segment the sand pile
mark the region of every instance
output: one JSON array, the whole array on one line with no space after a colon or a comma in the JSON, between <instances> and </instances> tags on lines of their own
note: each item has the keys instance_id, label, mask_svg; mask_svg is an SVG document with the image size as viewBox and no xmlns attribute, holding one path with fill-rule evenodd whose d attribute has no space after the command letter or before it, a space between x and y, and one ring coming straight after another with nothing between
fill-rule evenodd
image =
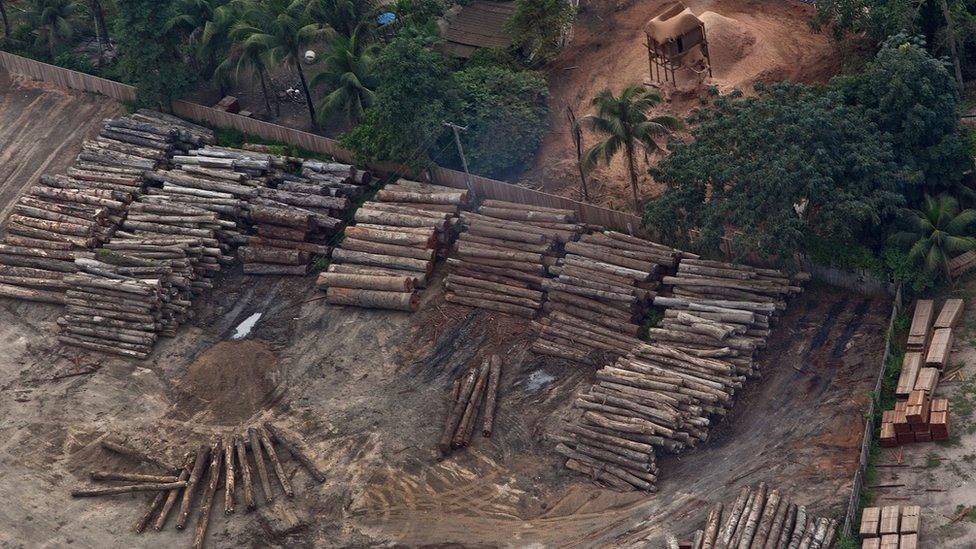
<instances>
[{"instance_id":1,"label":"sand pile","mask_svg":"<svg viewBox=\"0 0 976 549\"><path fill-rule=\"evenodd\" d=\"M255 340L223 341L215 345L196 358L177 387L179 393L173 414L185 419L197 416L195 420L223 425L238 424L264 409L274 398L282 378L276 357L265 343Z\"/></svg>"},{"instance_id":2,"label":"sand pile","mask_svg":"<svg viewBox=\"0 0 976 549\"><path fill-rule=\"evenodd\" d=\"M755 35L736 19L710 11L705 11L699 17L705 25L709 46L709 51L712 61L713 71L723 74L735 74L734 65L747 58L752 53L757 40Z\"/></svg>"}]
</instances>

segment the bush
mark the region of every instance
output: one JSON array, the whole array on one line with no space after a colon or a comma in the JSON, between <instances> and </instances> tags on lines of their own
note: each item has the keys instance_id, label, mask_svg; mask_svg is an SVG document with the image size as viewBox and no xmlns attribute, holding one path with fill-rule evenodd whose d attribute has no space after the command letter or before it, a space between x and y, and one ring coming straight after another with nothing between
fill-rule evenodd
<instances>
[{"instance_id":1,"label":"bush","mask_svg":"<svg viewBox=\"0 0 976 549\"><path fill-rule=\"evenodd\" d=\"M562 45L563 36L572 26L577 11L567 0L515 0L515 11L507 23L507 29L512 37L514 46L520 49L531 62L541 64L554 57Z\"/></svg>"},{"instance_id":2,"label":"bush","mask_svg":"<svg viewBox=\"0 0 976 549\"><path fill-rule=\"evenodd\" d=\"M548 93L546 81L541 74L534 72L517 72L498 66L476 66L454 73L453 78L458 98L455 121L468 129L461 134L470 171L482 175L495 177L524 167L532 158L546 131L548 111ZM455 149L451 146L449 157L455 164L459 164Z\"/></svg>"},{"instance_id":3,"label":"bush","mask_svg":"<svg viewBox=\"0 0 976 549\"><path fill-rule=\"evenodd\" d=\"M98 72L92 63L85 57L69 52L64 52L57 55L53 60L53 64L68 69L95 75Z\"/></svg>"}]
</instances>

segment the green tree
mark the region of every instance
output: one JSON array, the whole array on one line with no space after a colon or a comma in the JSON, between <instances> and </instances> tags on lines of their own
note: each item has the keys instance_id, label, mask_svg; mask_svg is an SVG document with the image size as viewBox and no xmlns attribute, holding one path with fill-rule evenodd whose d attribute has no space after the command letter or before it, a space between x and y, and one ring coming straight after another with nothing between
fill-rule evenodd
<instances>
[{"instance_id":1,"label":"green tree","mask_svg":"<svg viewBox=\"0 0 976 549\"><path fill-rule=\"evenodd\" d=\"M400 162L415 167L422 167L430 163L428 149L443 132L442 124L450 110L454 96L450 86L451 78L445 58L429 48L429 37L399 35L377 57L374 80L379 83L372 104L367 108L362 123L342 137L343 144L355 151L362 160Z\"/></svg>"},{"instance_id":2,"label":"green tree","mask_svg":"<svg viewBox=\"0 0 976 549\"><path fill-rule=\"evenodd\" d=\"M894 233L890 238L890 242L906 250L909 261L924 268L925 272L933 277L944 276L947 280L951 280L948 263L950 258L967 251L976 250L976 240L973 236L973 226L976 221L976 210L970 209L961 210L956 199L948 195L941 195L935 198L925 196L919 210L908 211L904 220L905 226L904 230Z\"/></svg>"},{"instance_id":3,"label":"green tree","mask_svg":"<svg viewBox=\"0 0 976 549\"><path fill-rule=\"evenodd\" d=\"M232 28L231 37L238 43L248 48L256 48L272 63L284 63L294 68L299 77L313 127L317 127L315 107L302 64L305 47L317 41L321 41L331 37L333 33L331 29L313 21L307 3L303 0L244 0L245 4L240 21Z\"/></svg>"},{"instance_id":4,"label":"green tree","mask_svg":"<svg viewBox=\"0 0 976 549\"><path fill-rule=\"evenodd\" d=\"M32 30L34 41L33 45L36 51L43 51L51 58L55 57L57 49L71 40L75 33L74 25L78 10L78 5L71 0L29 0L26 4L23 17Z\"/></svg>"},{"instance_id":5,"label":"green tree","mask_svg":"<svg viewBox=\"0 0 976 549\"><path fill-rule=\"evenodd\" d=\"M269 76L263 48L258 43L251 41L245 41L233 45L225 59L218 66L215 71L218 78L222 79L232 74L239 79L244 73L259 80L267 112L271 113L271 106L268 88ZM276 115L280 115L279 103L276 98Z\"/></svg>"},{"instance_id":6,"label":"green tree","mask_svg":"<svg viewBox=\"0 0 976 549\"><path fill-rule=\"evenodd\" d=\"M369 27L363 24L368 23L378 14L377 4L372 0L316 0L310 3L311 14L315 20L323 23L346 37L352 37L354 33L364 34L368 32Z\"/></svg>"},{"instance_id":7,"label":"green tree","mask_svg":"<svg viewBox=\"0 0 976 549\"><path fill-rule=\"evenodd\" d=\"M836 78L831 85L839 90L848 104L863 106L874 123L890 137L896 156L912 174L909 187L902 190L913 204L918 203L926 192L938 192L953 188L960 184L964 172L973 165L958 121L959 93L946 62L934 58L924 49L924 42L898 34L888 40L862 73Z\"/></svg>"},{"instance_id":8,"label":"green tree","mask_svg":"<svg viewBox=\"0 0 976 549\"><path fill-rule=\"evenodd\" d=\"M174 14L174 3L170 0L127 0L118 4L118 13L114 21L114 35L118 43L120 72L125 80L137 87L137 102L143 105L169 107L170 102L184 92L192 81L191 74L184 62L175 44L168 40L160 40L159 31Z\"/></svg>"},{"instance_id":9,"label":"green tree","mask_svg":"<svg viewBox=\"0 0 976 549\"><path fill-rule=\"evenodd\" d=\"M87 0L87 4L95 25L96 36L102 49L110 46L110 39L107 24L105 18L105 11L100 0Z\"/></svg>"},{"instance_id":10,"label":"green tree","mask_svg":"<svg viewBox=\"0 0 976 549\"><path fill-rule=\"evenodd\" d=\"M714 108L702 109L690 143L672 142L671 154L650 171L658 181L668 185L663 195L646 206L644 221L670 243L692 247L709 254L719 254L724 239L730 238L736 256L754 254L788 261L810 238L839 242L857 240L881 226L905 202L898 191L904 187L906 178L889 143L861 107L844 104L835 92L812 90L804 86L783 83L760 89L760 97L737 99L727 96L717 99Z\"/></svg>"},{"instance_id":11,"label":"green tree","mask_svg":"<svg viewBox=\"0 0 976 549\"><path fill-rule=\"evenodd\" d=\"M565 0L515 0L515 11L505 26L512 37L514 46L521 49L529 60L538 63L543 63L556 55L561 47L565 34L572 28L576 14L575 8Z\"/></svg>"},{"instance_id":12,"label":"green tree","mask_svg":"<svg viewBox=\"0 0 976 549\"><path fill-rule=\"evenodd\" d=\"M459 99L452 120L467 128L461 135L470 170L476 173L494 177L508 174L512 170L522 168L532 158L546 131L548 112L548 91L546 81L540 73L527 71L517 72L501 66L470 66L452 75ZM449 146L452 161L457 164L456 149Z\"/></svg>"},{"instance_id":13,"label":"green tree","mask_svg":"<svg viewBox=\"0 0 976 549\"><path fill-rule=\"evenodd\" d=\"M343 114L348 124L355 125L361 118L365 110L373 101L375 84L374 73L378 48L377 44L371 44L365 36L366 32L362 26L348 37L340 34L330 42L324 62L324 69L311 80L312 87L324 87L326 94L318 104L320 121L324 123L330 116L339 113Z\"/></svg>"},{"instance_id":14,"label":"green tree","mask_svg":"<svg viewBox=\"0 0 976 549\"><path fill-rule=\"evenodd\" d=\"M657 148L654 138L665 136L671 131L681 127L680 121L674 117L665 115L649 117L648 112L662 101L660 94L655 90L648 89L638 84L628 85L617 97L608 89L599 92L591 102L597 112L586 116L579 120L580 125L602 136L603 140L591 147L585 154L582 160L584 170L590 170L600 162L609 163L617 153L623 151L632 188L635 209L639 210L638 181L636 162L636 155L639 149Z\"/></svg>"},{"instance_id":15,"label":"green tree","mask_svg":"<svg viewBox=\"0 0 976 549\"><path fill-rule=\"evenodd\" d=\"M4 0L0 0L0 20L2 22L4 29L4 37L9 38L11 33L10 24L4 2Z\"/></svg>"},{"instance_id":16,"label":"green tree","mask_svg":"<svg viewBox=\"0 0 976 549\"><path fill-rule=\"evenodd\" d=\"M917 30L921 7L926 2L915 0L818 0L816 4L817 12L813 22L816 29L829 25L835 37L839 39L848 34L864 34L878 43L899 32L912 32Z\"/></svg>"}]
</instances>

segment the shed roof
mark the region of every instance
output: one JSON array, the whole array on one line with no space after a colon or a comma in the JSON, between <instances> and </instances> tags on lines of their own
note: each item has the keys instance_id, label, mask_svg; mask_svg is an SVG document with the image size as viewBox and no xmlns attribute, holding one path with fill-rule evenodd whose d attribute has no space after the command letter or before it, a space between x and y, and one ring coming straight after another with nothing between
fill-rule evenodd
<instances>
[{"instance_id":1,"label":"shed roof","mask_svg":"<svg viewBox=\"0 0 976 549\"><path fill-rule=\"evenodd\" d=\"M499 2L488 0L476 0L463 8L449 23L449 27L443 35L445 41L444 48L448 52L461 57L469 57L476 49L484 47L507 47L511 42L511 38L505 29L505 23L514 11L514 2L506 1Z\"/></svg>"},{"instance_id":2,"label":"shed roof","mask_svg":"<svg viewBox=\"0 0 976 549\"><path fill-rule=\"evenodd\" d=\"M644 28L646 35L653 41L660 44L676 39L699 27L702 23L700 19L680 2L668 3L648 21Z\"/></svg>"}]
</instances>

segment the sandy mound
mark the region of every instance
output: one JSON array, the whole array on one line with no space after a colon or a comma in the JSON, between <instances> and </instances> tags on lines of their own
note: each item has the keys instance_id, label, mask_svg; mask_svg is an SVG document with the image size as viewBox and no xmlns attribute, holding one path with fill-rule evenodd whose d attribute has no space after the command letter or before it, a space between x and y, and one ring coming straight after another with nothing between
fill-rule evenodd
<instances>
[{"instance_id":1,"label":"sandy mound","mask_svg":"<svg viewBox=\"0 0 976 549\"><path fill-rule=\"evenodd\" d=\"M756 43L756 36L742 25L738 20L710 11L705 11L699 17L705 24L713 70L721 71L722 75L733 73L732 69L735 64L741 61L751 54Z\"/></svg>"},{"instance_id":2,"label":"sandy mound","mask_svg":"<svg viewBox=\"0 0 976 549\"><path fill-rule=\"evenodd\" d=\"M196 416L195 420L224 425L233 425L244 421L263 409L274 397L281 380L276 357L264 342L253 340L221 341L196 358L177 387L179 394L173 414L186 419Z\"/></svg>"}]
</instances>

